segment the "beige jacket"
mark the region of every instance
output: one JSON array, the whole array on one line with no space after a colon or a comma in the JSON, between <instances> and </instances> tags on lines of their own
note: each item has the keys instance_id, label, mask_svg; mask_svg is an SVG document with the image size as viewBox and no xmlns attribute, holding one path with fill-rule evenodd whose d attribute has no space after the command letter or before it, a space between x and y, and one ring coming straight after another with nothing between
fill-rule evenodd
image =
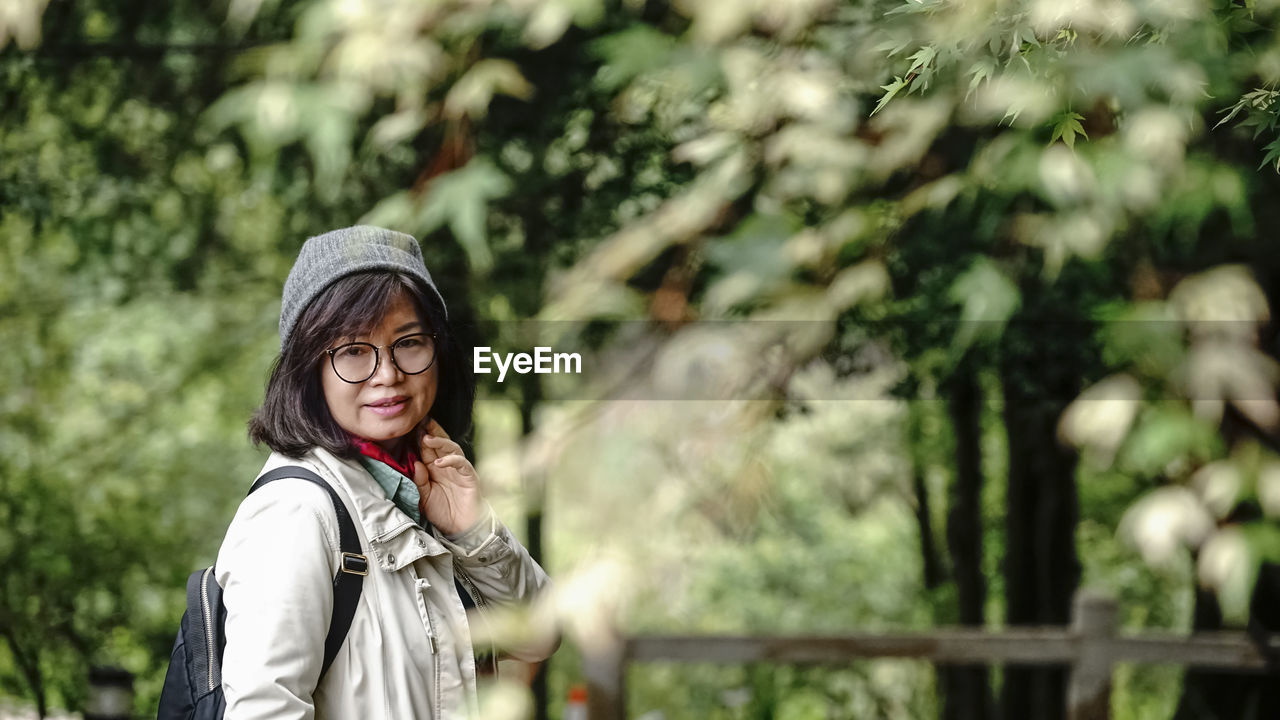
<instances>
[{"instance_id":1,"label":"beige jacket","mask_svg":"<svg viewBox=\"0 0 1280 720\"><path fill-rule=\"evenodd\" d=\"M274 452L263 471L293 463L313 470L335 488L350 512L370 567L348 636L324 678L317 684L333 602L333 579L339 567L339 542L335 515L328 494L306 481L281 480L267 485L243 501L228 530L215 564L227 611L222 680L228 720L312 718L378 720L449 719L473 716L476 706L476 668L466 612L453 584L455 571L481 595L480 607L528 601L548 585L548 577L511 533L491 515L453 542L424 530L398 509L360 465L317 448L298 461Z\"/></svg>"}]
</instances>

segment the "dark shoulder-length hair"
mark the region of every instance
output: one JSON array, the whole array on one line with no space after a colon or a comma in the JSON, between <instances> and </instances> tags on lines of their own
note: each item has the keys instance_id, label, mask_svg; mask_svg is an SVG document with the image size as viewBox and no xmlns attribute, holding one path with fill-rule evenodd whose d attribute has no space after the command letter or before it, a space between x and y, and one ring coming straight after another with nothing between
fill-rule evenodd
<instances>
[{"instance_id":1,"label":"dark shoulder-length hair","mask_svg":"<svg viewBox=\"0 0 1280 720\"><path fill-rule=\"evenodd\" d=\"M255 445L262 444L289 457L298 458L317 446L349 459L357 454L346 432L333 420L323 395L319 368L327 349L340 339L360 335L377 326L398 296L405 295L413 301L419 318L436 336L437 391L430 414L456 442L464 443L470 436L476 382L464 348L450 329L443 308L435 297L408 274L379 270L356 273L337 280L312 301L300 316L270 374L263 403L249 422L249 436Z\"/></svg>"}]
</instances>

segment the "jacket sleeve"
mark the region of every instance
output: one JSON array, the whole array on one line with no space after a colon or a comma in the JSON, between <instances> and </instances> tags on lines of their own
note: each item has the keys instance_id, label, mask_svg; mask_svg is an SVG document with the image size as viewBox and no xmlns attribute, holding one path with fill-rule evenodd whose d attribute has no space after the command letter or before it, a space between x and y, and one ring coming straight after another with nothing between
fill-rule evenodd
<instances>
[{"instance_id":1,"label":"jacket sleeve","mask_svg":"<svg viewBox=\"0 0 1280 720\"><path fill-rule=\"evenodd\" d=\"M473 527L459 534L450 536L438 536L441 541L454 555L456 566L477 589L487 605L506 606L529 603L550 589L550 580L541 566L531 558L527 550L486 504L486 513ZM507 647L508 652L524 661L538 661L546 658L559 646L558 634L551 632L544 642L537 642L521 647Z\"/></svg>"},{"instance_id":2,"label":"jacket sleeve","mask_svg":"<svg viewBox=\"0 0 1280 720\"><path fill-rule=\"evenodd\" d=\"M225 720L310 719L314 717L313 693L317 685L323 659L324 641L331 619L338 542L331 504L321 489L302 481L280 480L263 487L246 498L229 527L216 562L216 576L223 589L226 617L222 683L226 702Z\"/></svg>"}]
</instances>

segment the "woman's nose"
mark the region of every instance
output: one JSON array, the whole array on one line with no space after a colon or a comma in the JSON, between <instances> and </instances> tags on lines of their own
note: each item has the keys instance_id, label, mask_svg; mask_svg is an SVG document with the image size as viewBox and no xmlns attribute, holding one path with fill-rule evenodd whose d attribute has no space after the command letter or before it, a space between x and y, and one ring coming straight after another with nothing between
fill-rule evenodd
<instances>
[{"instance_id":1,"label":"woman's nose","mask_svg":"<svg viewBox=\"0 0 1280 720\"><path fill-rule=\"evenodd\" d=\"M369 381L378 384L393 384L400 379L400 372L393 360L389 348L384 348L379 354L375 371Z\"/></svg>"}]
</instances>

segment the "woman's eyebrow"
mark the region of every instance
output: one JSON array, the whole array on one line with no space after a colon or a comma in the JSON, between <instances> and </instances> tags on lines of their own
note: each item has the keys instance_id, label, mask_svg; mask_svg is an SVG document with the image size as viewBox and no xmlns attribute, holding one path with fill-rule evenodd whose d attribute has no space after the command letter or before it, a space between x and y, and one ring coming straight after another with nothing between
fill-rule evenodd
<instances>
[{"instance_id":1,"label":"woman's eyebrow","mask_svg":"<svg viewBox=\"0 0 1280 720\"><path fill-rule=\"evenodd\" d=\"M416 327L420 327L421 324L420 321L414 320L416 321L411 321L400 326L393 331L397 333Z\"/></svg>"}]
</instances>

